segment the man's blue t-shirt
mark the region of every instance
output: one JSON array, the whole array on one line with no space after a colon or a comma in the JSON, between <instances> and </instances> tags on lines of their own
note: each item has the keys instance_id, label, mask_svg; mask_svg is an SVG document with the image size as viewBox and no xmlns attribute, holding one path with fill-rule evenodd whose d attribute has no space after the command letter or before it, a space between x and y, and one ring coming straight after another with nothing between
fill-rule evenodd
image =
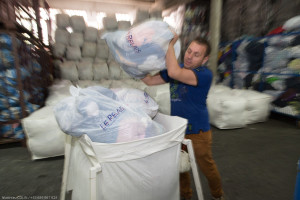
<instances>
[{"instance_id":1,"label":"man's blue t-shirt","mask_svg":"<svg viewBox=\"0 0 300 200\"><path fill-rule=\"evenodd\" d=\"M197 78L197 86L194 86L183 83L173 79L168 76L167 69L160 72L161 77L166 81L170 83L171 114L173 116L178 116L184 118L188 120L188 125L186 130L186 134L199 133L200 130L205 131L203 132L210 130L209 116L206 104L207 95L211 85L212 79L212 72L206 66L201 66L192 70L195 74ZM180 67L184 67L181 64Z\"/></svg>"}]
</instances>

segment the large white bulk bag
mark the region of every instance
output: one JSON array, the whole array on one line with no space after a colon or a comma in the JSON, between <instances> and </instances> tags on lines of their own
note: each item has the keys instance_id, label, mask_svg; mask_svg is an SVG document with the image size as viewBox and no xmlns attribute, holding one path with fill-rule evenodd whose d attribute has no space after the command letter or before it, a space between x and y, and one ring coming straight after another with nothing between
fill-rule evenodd
<instances>
[{"instance_id":1,"label":"large white bulk bag","mask_svg":"<svg viewBox=\"0 0 300 200\"><path fill-rule=\"evenodd\" d=\"M70 16L66 14L56 14L56 24L58 28L66 28L70 26Z\"/></svg>"},{"instance_id":2,"label":"large white bulk bag","mask_svg":"<svg viewBox=\"0 0 300 200\"><path fill-rule=\"evenodd\" d=\"M60 64L59 65L60 75L62 79L64 79L72 81L77 81L78 79L78 72L76 64L76 62L72 61L66 61Z\"/></svg>"},{"instance_id":3,"label":"large white bulk bag","mask_svg":"<svg viewBox=\"0 0 300 200\"><path fill-rule=\"evenodd\" d=\"M95 42L97 41L98 31L96 28L92 27L86 27L86 28L84 32L84 40L90 42Z\"/></svg>"},{"instance_id":4,"label":"large white bulk bag","mask_svg":"<svg viewBox=\"0 0 300 200\"><path fill-rule=\"evenodd\" d=\"M98 60L97 63L94 63L93 66L94 80L96 80L109 79L109 73L108 66L106 62L107 61L101 60L103 61Z\"/></svg>"},{"instance_id":5,"label":"large white bulk bag","mask_svg":"<svg viewBox=\"0 0 300 200\"><path fill-rule=\"evenodd\" d=\"M70 33L65 29L57 28L55 31L55 41L56 43L60 43L63 44L68 45L69 41Z\"/></svg>"},{"instance_id":6,"label":"large white bulk bag","mask_svg":"<svg viewBox=\"0 0 300 200\"><path fill-rule=\"evenodd\" d=\"M83 62L78 62L77 64L78 74L79 80L93 80L93 62L87 61L81 61Z\"/></svg>"},{"instance_id":7,"label":"large white bulk bag","mask_svg":"<svg viewBox=\"0 0 300 200\"><path fill-rule=\"evenodd\" d=\"M69 91L69 87L74 84L69 80L55 80L53 84L48 88L49 94L46 100L45 101L45 105L48 106L53 106L57 104L60 101L65 98L70 96L71 95Z\"/></svg>"},{"instance_id":8,"label":"large white bulk bag","mask_svg":"<svg viewBox=\"0 0 300 200\"><path fill-rule=\"evenodd\" d=\"M149 96L151 96L159 106L159 112L163 113L164 114L170 115L171 111L170 98L170 92L169 83L166 83L166 84L151 86L146 87L145 90Z\"/></svg>"},{"instance_id":9,"label":"large white bulk bag","mask_svg":"<svg viewBox=\"0 0 300 200\"><path fill-rule=\"evenodd\" d=\"M96 55L96 47L97 49L96 43L92 42L84 42L83 46L82 47L82 56L85 57L90 57L94 58Z\"/></svg>"},{"instance_id":10,"label":"large white bulk bag","mask_svg":"<svg viewBox=\"0 0 300 200\"><path fill-rule=\"evenodd\" d=\"M70 38L69 43L71 46L80 47L82 46L84 42L83 33L79 32L73 32L70 34Z\"/></svg>"},{"instance_id":11,"label":"large white bulk bag","mask_svg":"<svg viewBox=\"0 0 300 200\"><path fill-rule=\"evenodd\" d=\"M62 192L66 194L70 192L73 200L90 199L92 194L97 199L119 200L124 199L129 200L179 200L179 162L181 143L184 138L184 133L186 128L187 120L179 117L165 115L158 113L154 120L158 123L162 124L166 130L164 134L154 137L125 143L113 144L94 143L86 136L79 139L73 138L71 142L66 145L71 147L67 154L68 161L64 167L64 173L66 173L66 187ZM92 169L97 170L97 167L100 171L95 178L95 188L91 188L92 179L94 177L89 175ZM90 194L94 189L95 193Z\"/></svg>"},{"instance_id":12,"label":"large white bulk bag","mask_svg":"<svg viewBox=\"0 0 300 200\"><path fill-rule=\"evenodd\" d=\"M32 160L58 156L65 154L64 153L64 147L66 134L62 132L57 123L51 106L46 106L37 110L27 117L22 119L22 124L27 140L27 146L31 154Z\"/></svg>"},{"instance_id":13,"label":"large white bulk bag","mask_svg":"<svg viewBox=\"0 0 300 200\"><path fill-rule=\"evenodd\" d=\"M245 112L246 104L247 102L245 98L241 97L235 96L230 92L225 92L221 93L217 93L208 95L207 102L207 106L209 113L210 123L216 127L220 129L228 129L241 128L246 126L246 116Z\"/></svg>"},{"instance_id":14,"label":"large white bulk bag","mask_svg":"<svg viewBox=\"0 0 300 200\"><path fill-rule=\"evenodd\" d=\"M266 121L270 113L270 104L272 101L272 96L267 94L258 92L253 90L248 90L234 89L232 91L234 95L235 96L242 97L246 99L245 116L246 124L251 124Z\"/></svg>"},{"instance_id":15,"label":"large white bulk bag","mask_svg":"<svg viewBox=\"0 0 300 200\"><path fill-rule=\"evenodd\" d=\"M83 16L80 16L74 15L70 17L70 24L74 32L83 32L85 30L86 26Z\"/></svg>"},{"instance_id":16,"label":"large white bulk bag","mask_svg":"<svg viewBox=\"0 0 300 200\"><path fill-rule=\"evenodd\" d=\"M66 56L67 60L70 60L77 61L81 59L81 50L79 46L67 46L66 51Z\"/></svg>"}]
</instances>

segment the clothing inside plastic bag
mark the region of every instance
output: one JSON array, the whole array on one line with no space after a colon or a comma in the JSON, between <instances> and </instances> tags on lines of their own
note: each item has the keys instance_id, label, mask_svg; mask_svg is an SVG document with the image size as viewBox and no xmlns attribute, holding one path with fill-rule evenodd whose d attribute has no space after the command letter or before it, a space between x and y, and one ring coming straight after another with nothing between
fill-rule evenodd
<instances>
[{"instance_id":1,"label":"clothing inside plastic bag","mask_svg":"<svg viewBox=\"0 0 300 200\"><path fill-rule=\"evenodd\" d=\"M147 74L153 71L161 70L166 68L165 58L166 52L168 48L169 43L174 36L169 26L166 22L157 20L149 20L137 25L126 31L121 30L112 32L106 32L103 36L102 34L102 39L105 39L108 46L114 58L121 66L126 73L135 78L143 78ZM177 59L180 54L180 41L179 40L174 44L175 52Z\"/></svg>"},{"instance_id":2,"label":"clothing inside plastic bag","mask_svg":"<svg viewBox=\"0 0 300 200\"><path fill-rule=\"evenodd\" d=\"M79 137L84 134L87 134L93 142L111 143L127 142L140 139L154 136L162 134L164 131L164 127L150 118L146 113L140 110L130 107L118 99L116 95L112 90L99 86L94 86L82 89L71 86L70 89L72 96L62 100L54 108L54 113L59 126L64 132L73 136Z\"/></svg>"}]
</instances>

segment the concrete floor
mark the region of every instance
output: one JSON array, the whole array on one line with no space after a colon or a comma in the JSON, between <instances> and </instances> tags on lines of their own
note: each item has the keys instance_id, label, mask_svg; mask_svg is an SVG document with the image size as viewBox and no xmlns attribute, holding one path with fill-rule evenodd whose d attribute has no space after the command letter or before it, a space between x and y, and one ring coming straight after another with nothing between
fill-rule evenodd
<instances>
[{"instance_id":1,"label":"concrete floor","mask_svg":"<svg viewBox=\"0 0 300 200\"><path fill-rule=\"evenodd\" d=\"M230 130L220 130L213 127L213 151L214 157L219 169L222 179L226 200L292 200L294 196L297 171L297 163L300 157L300 130L296 125L296 119L280 115L272 114L268 121L247 126L246 128ZM7 199L13 197L19 197L16 199L59 199L64 157L59 157L34 161L30 160L30 154L27 149L17 144L5 144L0 146L0 195L1 199ZM200 176L205 200L210 199L207 183L200 172ZM193 200L197 199L195 193Z\"/></svg>"}]
</instances>

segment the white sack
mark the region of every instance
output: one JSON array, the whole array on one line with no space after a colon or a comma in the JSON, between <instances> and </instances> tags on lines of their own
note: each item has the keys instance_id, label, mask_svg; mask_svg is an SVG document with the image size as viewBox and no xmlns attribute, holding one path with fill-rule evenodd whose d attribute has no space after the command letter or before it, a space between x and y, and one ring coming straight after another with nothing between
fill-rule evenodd
<instances>
[{"instance_id":1,"label":"white sack","mask_svg":"<svg viewBox=\"0 0 300 200\"><path fill-rule=\"evenodd\" d=\"M83 33L79 32L72 32L70 35L70 39L69 44L72 46L78 47L82 47L82 46L84 42Z\"/></svg>"},{"instance_id":2,"label":"white sack","mask_svg":"<svg viewBox=\"0 0 300 200\"><path fill-rule=\"evenodd\" d=\"M45 101L45 105L48 106L53 106L57 104L60 101L65 98L70 96L69 88L72 84L73 83L69 80L55 80L53 84L49 87L48 88L49 94L46 100Z\"/></svg>"},{"instance_id":3,"label":"white sack","mask_svg":"<svg viewBox=\"0 0 300 200\"><path fill-rule=\"evenodd\" d=\"M72 142L67 144L71 146L70 159L70 164L64 168L64 173L68 173L65 192L72 191L72 200L90 199L90 169L94 166L101 166L101 173L97 173L96 181L97 185L96 199L103 199L118 200L122 199L139 200L179 200L179 160L181 145L186 128L187 120L179 117L163 115L159 113L154 120L163 125L166 130L164 134L154 137L142 140L127 143L117 144L104 144L91 142L89 138L83 136L79 141L74 137Z\"/></svg>"},{"instance_id":4,"label":"white sack","mask_svg":"<svg viewBox=\"0 0 300 200\"><path fill-rule=\"evenodd\" d=\"M84 43L82 47L82 56L85 57L95 57L96 55L96 47L97 49L96 43L90 42L84 42Z\"/></svg>"},{"instance_id":5,"label":"white sack","mask_svg":"<svg viewBox=\"0 0 300 200\"><path fill-rule=\"evenodd\" d=\"M169 25L165 22L161 21L150 20L133 27L127 31L117 31L105 33L101 38L105 39L111 53L114 58L128 74L135 78L143 78L147 74L153 71L161 70L166 68L165 58L166 52L168 48L170 40L174 37L173 33L170 29ZM180 52L180 41L178 40L175 44L175 54L178 59Z\"/></svg>"},{"instance_id":6,"label":"white sack","mask_svg":"<svg viewBox=\"0 0 300 200\"><path fill-rule=\"evenodd\" d=\"M94 58L90 57L82 57L80 61L81 62L87 62L94 63Z\"/></svg>"},{"instance_id":7,"label":"white sack","mask_svg":"<svg viewBox=\"0 0 300 200\"><path fill-rule=\"evenodd\" d=\"M208 95L207 102L207 107L209 112L210 122L211 124L220 129L228 129L241 128L246 126L246 115L245 111L246 105L247 102L245 98L241 97L235 96L230 92L225 92L221 93L217 93Z\"/></svg>"},{"instance_id":8,"label":"white sack","mask_svg":"<svg viewBox=\"0 0 300 200\"><path fill-rule=\"evenodd\" d=\"M110 61L108 65L108 67L109 75L110 79L119 80L121 79L121 70L120 65L116 62L114 61Z\"/></svg>"},{"instance_id":9,"label":"white sack","mask_svg":"<svg viewBox=\"0 0 300 200\"><path fill-rule=\"evenodd\" d=\"M46 106L37 110L27 117L22 119L22 126L26 135L27 141L27 146L31 154L31 157L33 160L64 155L65 134L62 132L57 123L51 106Z\"/></svg>"},{"instance_id":10,"label":"white sack","mask_svg":"<svg viewBox=\"0 0 300 200\"><path fill-rule=\"evenodd\" d=\"M53 49L53 56L56 58L60 58L65 56L66 49L66 45L61 43L55 43L52 45Z\"/></svg>"},{"instance_id":11,"label":"white sack","mask_svg":"<svg viewBox=\"0 0 300 200\"><path fill-rule=\"evenodd\" d=\"M72 61L68 61L61 63L59 67L61 78L64 79L72 81L77 81L78 79L78 72L76 64L76 62Z\"/></svg>"},{"instance_id":12,"label":"white sack","mask_svg":"<svg viewBox=\"0 0 300 200\"><path fill-rule=\"evenodd\" d=\"M88 61L85 61L77 63L78 74L79 80L93 80L93 63Z\"/></svg>"},{"instance_id":13,"label":"white sack","mask_svg":"<svg viewBox=\"0 0 300 200\"><path fill-rule=\"evenodd\" d=\"M152 118L156 115L159 107L157 103L144 91L138 89L128 88L114 88L116 89L112 89L120 100L130 107L136 107L136 109L140 110L146 113Z\"/></svg>"},{"instance_id":14,"label":"white sack","mask_svg":"<svg viewBox=\"0 0 300 200\"><path fill-rule=\"evenodd\" d=\"M66 58L69 60L77 61L81 59L81 52L80 47L74 46L67 46L66 51Z\"/></svg>"},{"instance_id":15,"label":"white sack","mask_svg":"<svg viewBox=\"0 0 300 200\"><path fill-rule=\"evenodd\" d=\"M66 28L70 26L70 16L66 14L56 14L56 24L58 28Z\"/></svg>"},{"instance_id":16,"label":"white sack","mask_svg":"<svg viewBox=\"0 0 300 200\"><path fill-rule=\"evenodd\" d=\"M293 17L288 20L283 24L282 28L288 31L290 31L295 30L300 28L300 15Z\"/></svg>"},{"instance_id":17,"label":"white sack","mask_svg":"<svg viewBox=\"0 0 300 200\"><path fill-rule=\"evenodd\" d=\"M65 99L55 106L54 113L60 128L66 133L76 137L79 137L86 133L94 142L109 143L116 143L132 141L155 136L162 134L164 130L163 126L153 121L147 114L125 104L121 101L118 98L112 90L98 86L94 86L83 89L72 87L70 87L70 91L73 96Z\"/></svg>"},{"instance_id":18,"label":"white sack","mask_svg":"<svg viewBox=\"0 0 300 200\"><path fill-rule=\"evenodd\" d=\"M116 18L113 16L106 16L108 17L104 17L103 20L103 25L106 30L110 31L114 31L118 29L118 24Z\"/></svg>"},{"instance_id":19,"label":"white sack","mask_svg":"<svg viewBox=\"0 0 300 200\"><path fill-rule=\"evenodd\" d=\"M170 98L170 92L169 83L167 83L165 84L152 86L148 86L145 90L149 95L151 97L152 97L159 106L159 112L160 112L164 114L170 115L171 111Z\"/></svg>"},{"instance_id":20,"label":"white sack","mask_svg":"<svg viewBox=\"0 0 300 200\"><path fill-rule=\"evenodd\" d=\"M272 96L270 95L259 92L252 90L243 90L236 89L232 90L234 96L242 97L246 99L246 103L245 114L246 124L251 124L266 121L270 113L270 104L272 100Z\"/></svg>"},{"instance_id":21,"label":"white sack","mask_svg":"<svg viewBox=\"0 0 300 200\"><path fill-rule=\"evenodd\" d=\"M98 31L96 28L92 27L86 27L86 28L84 32L84 40L90 42L95 42L97 41Z\"/></svg>"},{"instance_id":22,"label":"white sack","mask_svg":"<svg viewBox=\"0 0 300 200\"><path fill-rule=\"evenodd\" d=\"M108 67L106 62L104 61L100 62L99 60L98 62L93 64L93 70L94 76L94 80L110 79L109 74Z\"/></svg>"},{"instance_id":23,"label":"white sack","mask_svg":"<svg viewBox=\"0 0 300 200\"><path fill-rule=\"evenodd\" d=\"M78 16L74 15L70 17L70 24L74 32L83 32L85 30L86 26L83 16Z\"/></svg>"},{"instance_id":24,"label":"white sack","mask_svg":"<svg viewBox=\"0 0 300 200\"><path fill-rule=\"evenodd\" d=\"M118 21L118 30L128 30L131 26L131 25L130 21Z\"/></svg>"},{"instance_id":25,"label":"white sack","mask_svg":"<svg viewBox=\"0 0 300 200\"><path fill-rule=\"evenodd\" d=\"M56 43L60 43L63 44L68 45L69 41L70 34L66 29L62 29L58 28L55 31L55 41Z\"/></svg>"},{"instance_id":26,"label":"white sack","mask_svg":"<svg viewBox=\"0 0 300 200\"><path fill-rule=\"evenodd\" d=\"M102 41L100 41L97 43L96 56L99 58L104 59L108 59L109 49L105 41L105 40L102 39Z\"/></svg>"}]
</instances>

